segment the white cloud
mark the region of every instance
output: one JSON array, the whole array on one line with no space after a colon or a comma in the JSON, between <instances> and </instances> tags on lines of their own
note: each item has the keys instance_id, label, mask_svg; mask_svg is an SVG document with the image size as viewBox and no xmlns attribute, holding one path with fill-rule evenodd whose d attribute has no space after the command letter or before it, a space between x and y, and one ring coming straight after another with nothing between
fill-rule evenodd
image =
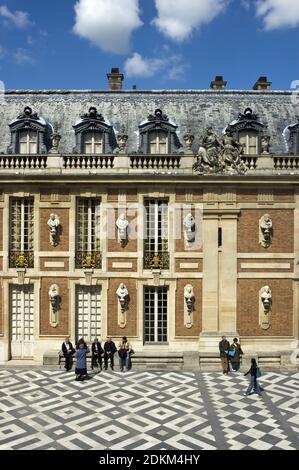
<instances>
[{"instance_id":1,"label":"white cloud","mask_svg":"<svg viewBox=\"0 0 299 470\"><path fill-rule=\"evenodd\" d=\"M132 56L126 60L125 65L125 74L129 77L150 77L156 74L156 73L163 65L163 60L158 58L144 58L140 54L135 52Z\"/></svg>"},{"instance_id":2,"label":"white cloud","mask_svg":"<svg viewBox=\"0 0 299 470\"><path fill-rule=\"evenodd\" d=\"M158 16L153 20L153 24L157 27L159 31L168 37L176 41L180 42L186 39L190 36L194 29L198 28L202 25L210 22L223 11L230 0L162 0L155 0Z\"/></svg>"},{"instance_id":3,"label":"white cloud","mask_svg":"<svg viewBox=\"0 0 299 470\"><path fill-rule=\"evenodd\" d=\"M21 48L18 48L16 52L14 54L14 58L15 62L19 65L26 64L26 63L33 64L34 62L34 60L25 49Z\"/></svg>"},{"instance_id":4,"label":"white cloud","mask_svg":"<svg viewBox=\"0 0 299 470\"><path fill-rule=\"evenodd\" d=\"M95 45L105 51L122 54L127 53L130 49L130 39L132 32L143 24L139 16L139 0L79 0L75 5L76 20L73 30L79 36L89 40Z\"/></svg>"},{"instance_id":5,"label":"white cloud","mask_svg":"<svg viewBox=\"0 0 299 470\"><path fill-rule=\"evenodd\" d=\"M168 48L164 51L168 54L160 57L147 58L136 52L133 53L132 57L128 58L125 63L125 74L130 78L136 77L145 78L151 77L157 74L158 71L161 76L163 74L167 79L174 80L180 80L184 79L185 70L189 66L184 63L181 54L171 54Z\"/></svg>"},{"instance_id":6,"label":"white cloud","mask_svg":"<svg viewBox=\"0 0 299 470\"><path fill-rule=\"evenodd\" d=\"M299 0L258 0L256 5L257 9L257 16L263 18L264 24L264 28L266 31L288 27L294 27L299 25Z\"/></svg>"},{"instance_id":7,"label":"white cloud","mask_svg":"<svg viewBox=\"0 0 299 470\"><path fill-rule=\"evenodd\" d=\"M29 19L29 15L27 12L19 11L13 11L9 10L7 6L3 5L1 6L0 7L0 15L8 21L14 24L16 27L21 29L26 28L32 25L32 23Z\"/></svg>"}]
</instances>

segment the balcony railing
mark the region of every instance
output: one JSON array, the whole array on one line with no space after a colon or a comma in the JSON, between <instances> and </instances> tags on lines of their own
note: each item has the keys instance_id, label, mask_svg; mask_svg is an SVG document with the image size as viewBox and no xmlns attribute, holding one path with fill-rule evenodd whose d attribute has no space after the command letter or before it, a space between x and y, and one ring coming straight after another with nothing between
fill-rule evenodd
<instances>
[{"instance_id":1,"label":"balcony railing","mask_svg":"<svg viewBox=\"0 0 299 470\"><path fill-rule=\"evenodd\" d=\"M102 256L100 252L81 251L77 251L75 255L75 268L78 269L101 269L102 265Z\"/></svg>"},{"instance_id":2,"label":"balcony railing","mask_svg":"<svg viewBox=\"0 0 299 470\"><path fill-rule=\"evenodd\" d=\"M9 254L9 267L11 268L24 269L29 268L33 268L34 266L34 252L32 251L10 251Z\"/></svg>"},{"instance_id":3,"label":"balcony railing","mask_svg":"<svg viewBox=\"0 0 299 470\"><path fill-rule=\"evenodd\" d=\"M149 252L145 251L144 254L144 269L169 269L169 252L164 251L156 252Z\"/></svg>"},{"instance_id":4,"label":"balcony railing","mask_svg":"<svg viewBox=\"0 0 299 470\"><path fill-rule=\"evenodd\" d=\"M274 169L277 170L299 170L299 156L275 156L273 157L274 161Z\"/></svg>"},{"instance_id":5,"label":"balcony railing","mask_svg":"<svg viewBox=\"0 0 299 470\"><path fill-rule=\"evenodd\" d=\"M47 168L47 155L0 155L0 169L30 169L28 170L37 169L43 169Z\"/></svg>"},{"instance_id":6,"label":"balcony railing","mask_svg":"<svg viewBox=\"0 0 299 470\"><path fill-rule=\"evenodd\" d=\"M242 155L241 158L243 162L249 170L254 170L257 168L258 160L258 156L256 155Z\"/></svg>"},{"instance_id":7,"label":"balcony railing","mask_svg":"<svg viewBox=\"0 0 299 470\"><path fill-rule=\"evenodd\" d=\"M155 170L157 169L162 170L175 170L180 168L181 156L179 155L130 155L130 169L137 169L146 170L144 169Z\"/></svg>"},{"instance_id":8,"label":"balcony railing","mask_svg":"<svg viewBox=\"0 0 299 470\"><path fill-rule=\"evenodd\" d=\"M80 169L85 170L112 169L114 166L114 155L70 155L66 156L63 156L63 169L73 169L75 170Z\"/></svg>"}]
</instances>

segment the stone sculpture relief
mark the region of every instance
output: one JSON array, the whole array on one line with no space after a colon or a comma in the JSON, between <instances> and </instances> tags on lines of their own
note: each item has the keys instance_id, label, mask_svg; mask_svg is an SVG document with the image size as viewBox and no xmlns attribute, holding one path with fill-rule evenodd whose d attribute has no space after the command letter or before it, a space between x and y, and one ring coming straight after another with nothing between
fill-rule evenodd
<instances>
[{"instance_id":1,"label":"stone sculpture relief","mask_svg":"<svg viewBox=\"0 0 299 470\"><path fill-rule=\"evenodd\" d=\"M120 306L121 306L121 310L124 311L127 309L128 301L128 294L129 296L128 290L125 284L123 283L121 283L118 288L116 292L116 293L118 297Z\"/></svg>"},{"instance_id":2,"label":"stone sculpture relief","mask_svg":"<svg viewBox=\"0 0 299 470\"><path fill-rule=\"evenodd\" d=\"M56 284L52 284L49 289L48 296L49 294L49 322L51 326L56 327L58 326L58 313L60 309L60 303L59 286Z\"/></svg>"},{"instance_id":3,"label":"stone sculpture relief","mask_svg":"<svg viewBox=\"0 0 299 470\"><path fill-rule=\"evenodd\" d=\"M227 128L224 136L220 139L213 131L211 127L208 127L201 138L197 162L193 165L193 169L197 172L202 174L205 173L222 173L229 172L243 174L247 171L245 164L241 161L241 156L243 153L243 148L241 144L233 138L230 128Z\"/></svg>"},{"instance_id":4,"label":"stone sculpture relief","mask_svg":"<svg viewBox=\"0 0 299 470\"><path fill-rule=\"evenodd\" d=\"M191 328L193 324L193 315L195 299L194 290L192 285L191 284L187 284L184 289L184 324L187 328Z\"/></svg>"}]
</instances>

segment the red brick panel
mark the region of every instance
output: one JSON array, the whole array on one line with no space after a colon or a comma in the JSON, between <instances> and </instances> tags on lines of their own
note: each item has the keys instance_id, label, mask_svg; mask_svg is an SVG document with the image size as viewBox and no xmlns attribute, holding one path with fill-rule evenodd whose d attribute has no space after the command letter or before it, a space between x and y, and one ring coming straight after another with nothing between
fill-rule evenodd
<instances>
[{"instance_id":1,"label":"red brick panel","mask_svg":"<svg viewBox=\"0 0 299 470\"><path fill-rule=\"evenodd\" d=\"M49 208L47 209L40 209L40 251L69 251L69 209L55 208ZM57 246L51 245L50 240L50 230L47 224L51 213L55 213L58 217L60 222L60 227L59 242Z\"/></svg>"},{"instance_id":2,"label":"red brick panel","mask_svg":"<svg viewBox=\"0 0 299 470\"><path fill-rule=\"evenodd\" d=\"M68 282L66 279L60 278L58 279L54 277L52 278L42 278L41 282L40 301L40 335L67 335L69 332L69 295ZM52 284L57 284L59 287L59 292L61 299L60 305L60 309L58 314L59 318L59 325L56 327L52 327L50 324L49 301L49 294L48 296L49 289Z\"/></svg>"},{"instance_id":3,"label":"red brick panel","mask_svg":"<svg viewBox=\"0 0 299 470\"><path fill-rule=\"evenodd\" d=\"M120 279L110 279L109 281L107 319L108 331L108 335L115 336L137 336L137 299L136 280L130 279L118 278ZM124 283L128 290L130 299L129 301L127 315L127 324L125 328L120 328L118 325L118 298L116 292L118 288L120 283Z\"/></svg>"},{"instance_id":4,"label":"red brick panel","mask_svg":"<svg viewBox=\"0 0 299 470\"><path fill-rule=\"evenodd\" d=\"M238 252L269 253L274 252L292 253L294 249L294 211L287 209L276 209L266 208L262 209L242 210L238 222ZM273 238L271 246L268 249L259 244L259 219L266 213L268 213L272 219L273 225Z\"/></svg>"},{"instance_id":5,"label":"red brick panel","mask_svg":"<svg viewBox=\"0 0 299 470\"><path fill-rule=\"evenodd\" d=\"M237 329L240 335L247 336L291 336L293 333L293 293L292 280L286 279L238 279L238 286L237 315ZM266 285L270 287L272 294L272 302L271 325L268 330L263 330L259 325L259 290Z\"/></svg>"}]
</instances>

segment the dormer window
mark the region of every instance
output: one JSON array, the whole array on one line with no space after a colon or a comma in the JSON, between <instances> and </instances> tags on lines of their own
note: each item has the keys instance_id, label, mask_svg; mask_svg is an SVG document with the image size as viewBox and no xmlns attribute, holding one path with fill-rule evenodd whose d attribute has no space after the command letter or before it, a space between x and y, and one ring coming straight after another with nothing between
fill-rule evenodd
<instances>
[{"instance_id":1,"label":"dormer window","mask_svg":"<svg viewBox=\"0 0 299 470\"><path fill-rule=\"evenodd\" d=\"M245 155L256 155L259 153L258 144L258 133L254 131L241 131L239 134L239 141L243 146L243 150Z\"/></svg>"},{"instance_id":2,"label":"dormer window","mask_svg":"<svg viewBox=\"0 0 299 470\"><path fill-rule=\"evenodd\" d=\"M49 124L41 117L37 113L33 113L32 109L28 105L21 114L9 124L11 135L11 143L8 149L8 153L18 154L43 154L50 150L51 146L51 142L50 138L51 130Z\"/></svg>"},{"instance_id":3,"label":"dormer window","mask_svg":"<svg viewBox=\"0 0 299 470\"><path fill-rule=\"evenodd\" d=\"M37 154L37 133L34 131L21 131L19 134L19 154Z\"/></svg>"},{"instance_id":4,"label":"dormer window","mask_svg":"<svg viewBox=\"0 0 299 470\"><path fill-rule=\"evenodd\" d=\"M84 154L102 154L103 152L103 136L101 132L95 131L88 131L84 133L83 138L83 150Z\"/></svg>"},{"instance_id":5,"label":"dormer window","mask_svg":"<svg viewBox=\"0 0 299 470\"><path fill-rule=\"evenodd\" d=\"M254 114L251 108L246 108L244 112L239 114L238 119L230 124L229 127L233 134L233 137L240 142L243 146L243 153L246 155L256 155L269 153L269 142L270 138L267 134L267 125L259 120L258 114Z\"/></svg>"},{"instance_id":6,"label":"dormer window","mask_svg":"<svg viewBox=\"0 0 299 470\"><path fill-rule=\"evenodd\" d=\"M299 155L299 119L298 117L298 122L295 124L289 126L284 130L283 134L285 138L287 144L288 152L292 155Z\"/></svg>"},{"instance_id":7,"label":"dormer window","mask_svg":"<svg viewBox=\"0 0 299 470\"><path fill-rule=\"evenodd\" d=\"M113 153L117 146L117 144L113 128L102 115L98 113L96 107L91 107L87 113L81 116L80 120L73 126L75 133L76 141L76 145L74 149L74 153L93 154L106 154Z\"/></svg>"},{"instance_id":8,"label":"dormer window","mask_svg":"<svg viewBox=\"0 0 299 470\"><path fill-rule=\"evenodd\" d=\"M168 141L167 133L162 131L153 131L149 133L149 138L150 154L166 154L168 153L167 149L167 145Z\"/></svg>"},{"instance_id":9,"label":"dormer window","mask_svg":"<svg viewBox=\"0 0 299 470\"><path fill-rule=\"evenodd\" d=\"M160 109L156 109L154 115L149 115L147 119L139 125L139 133L140 139L138 152L145 154L174 154L179 153L180 149L182 146L178 138L176 131L177 131L177 126L169 120L169 118Z\"/></svg>"}]
</instances>

